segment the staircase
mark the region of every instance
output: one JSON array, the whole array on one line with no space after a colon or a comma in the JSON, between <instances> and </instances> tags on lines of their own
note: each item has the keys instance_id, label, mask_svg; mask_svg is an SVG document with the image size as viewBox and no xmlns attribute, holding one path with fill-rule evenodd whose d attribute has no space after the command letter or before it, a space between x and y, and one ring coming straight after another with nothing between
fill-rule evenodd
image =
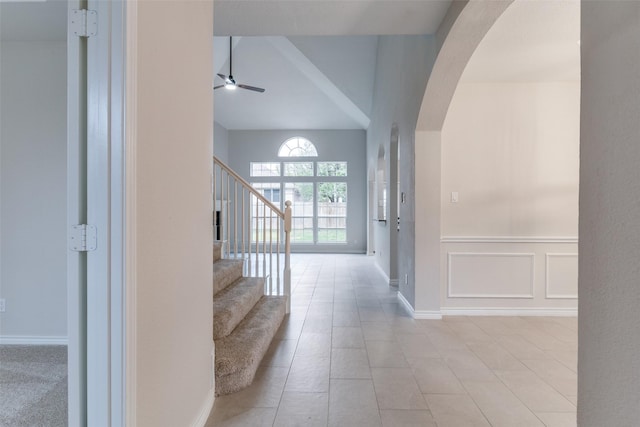
<instances>
[{"instance_id":1,"label":"staircase","mask_svg":"<svg viewBox=\"0 0 640 427\"><path fill-rule=\"evenodd\" d=\"M215 343L215 392L217 396L235 393L251 384L259 365L290 307L291 282L290 257L291 202L287 201L283 212L225 164L215 157L213 183L215 233L219 240L214 240L213 267L213 336Z\"/></svg>"},{"instance_id":2,"label":"staircase","mask_svg":"<svg viewBox=\"0 0 640 427\"><path fill-rule=\"evenodd\" d=\"M284 317L286 309L286 296L264 296L265 278L242 277L244 260L221 259L223 242L217 241L214 245L213 284L214 288L213 309L214 316L213 323L215 346L215 359L216 395L230 394L250 385L257 369Z\"/></svg>"}]
</instances>

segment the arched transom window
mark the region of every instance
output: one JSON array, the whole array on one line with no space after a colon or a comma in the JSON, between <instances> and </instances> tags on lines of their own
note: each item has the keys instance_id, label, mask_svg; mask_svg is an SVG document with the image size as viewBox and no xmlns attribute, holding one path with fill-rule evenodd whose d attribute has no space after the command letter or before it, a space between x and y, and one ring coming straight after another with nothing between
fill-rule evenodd
<instances>
[{"instance_id":1,"label":"arched transom window","mask_svg":"<svg viewBox=\"0 0 640 427\"><path fill-rule=\"evenodd\" d=\"M317 157L318 155L316 148L312 142L305 138L299 137L294 137L285 141L281 146L278 152L278 157Z\"/></svg>"}]
</instances>

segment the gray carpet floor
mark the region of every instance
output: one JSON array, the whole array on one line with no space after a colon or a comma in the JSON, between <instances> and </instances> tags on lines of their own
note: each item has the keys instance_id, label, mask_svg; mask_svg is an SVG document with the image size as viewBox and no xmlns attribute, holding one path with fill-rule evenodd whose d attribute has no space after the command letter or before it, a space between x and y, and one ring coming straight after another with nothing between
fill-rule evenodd
<instances>
[{"instance_id":1,"label":"gray carpet floor","mask_svg":"<svg viewBox=\"0 0 640 427\"><path fill-rule=\"evenodd\" d=\"M0 427L57 427L67 426L67 346L31 346L1 345L0 350Z\"/></svg>"}]
</instances>

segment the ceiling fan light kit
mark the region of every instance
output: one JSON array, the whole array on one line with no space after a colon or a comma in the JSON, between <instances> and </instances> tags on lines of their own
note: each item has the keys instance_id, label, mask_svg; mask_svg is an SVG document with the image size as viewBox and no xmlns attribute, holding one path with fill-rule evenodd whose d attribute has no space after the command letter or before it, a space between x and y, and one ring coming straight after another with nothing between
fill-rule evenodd
<instances>
[{"instance_id":1,"label":"ceiling fan light kit","mask_svg":"<svg viewBox=\"0 0 640 427\"><path fill-rule=\"evenodd\" d=\"M218 73L217 76L224 80L224 84L222 85L214 86L214 90L218 89L223 87L228 90L234 90L237 88L239 88L261 93L265 92L265 89L263 88L241 84L236 83L235 79L233 78L232 71L232 37L229 37L229 75L227 76Z\"/></svg>"}]
</instances>

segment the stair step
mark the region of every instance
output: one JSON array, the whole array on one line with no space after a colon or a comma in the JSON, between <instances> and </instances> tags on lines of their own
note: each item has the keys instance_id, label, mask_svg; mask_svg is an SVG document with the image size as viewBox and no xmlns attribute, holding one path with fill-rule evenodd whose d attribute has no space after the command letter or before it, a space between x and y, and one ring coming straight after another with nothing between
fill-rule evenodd
<instances>
[{"instance_id":1,"label":"stair step","mask_svg":"<svg viewBox=\"0 0 640 427\"><path fill-rule=\"evenodd\" d=\"M223 241L214 241L213 244L213 262L214 262L221 259L222 257L222 250L224 243Z\"/></svg>"},{"instance_id":2,"label":"stair step","mask_svg":"<svg viewBox=\"0 0 640 427\"><path fill-rule=\"evenodd\" d=\"M285 314L286 297L263 296L260 300L230 335L215 341L215 354L216 396L234 393L251 384L260 363L268 349L272 340L280 326Z\"/></svg>"},{"instance_id":3,"label":"stair step","mask_svg":"<svg viewBox=\"0 0 640 427\"><path fill-rule=\"evenodd\" d=\"M215 295L222 290L234 282L242 277L242 273L244 260L220 259L213 263L213 294Z\"/></svg>"},{"instance_id":4,"label":"stair step","mask_svg":"<svg viewBox=\"0 0 640 427\"><path fill-rule=\"evenodd\" d=\"M238 280L221 291L213 298L213 338L218 339L229 335L250 311L264 294L264 284L265 280L262 278L243 278Z\"/></svg>"}]
</instances>

